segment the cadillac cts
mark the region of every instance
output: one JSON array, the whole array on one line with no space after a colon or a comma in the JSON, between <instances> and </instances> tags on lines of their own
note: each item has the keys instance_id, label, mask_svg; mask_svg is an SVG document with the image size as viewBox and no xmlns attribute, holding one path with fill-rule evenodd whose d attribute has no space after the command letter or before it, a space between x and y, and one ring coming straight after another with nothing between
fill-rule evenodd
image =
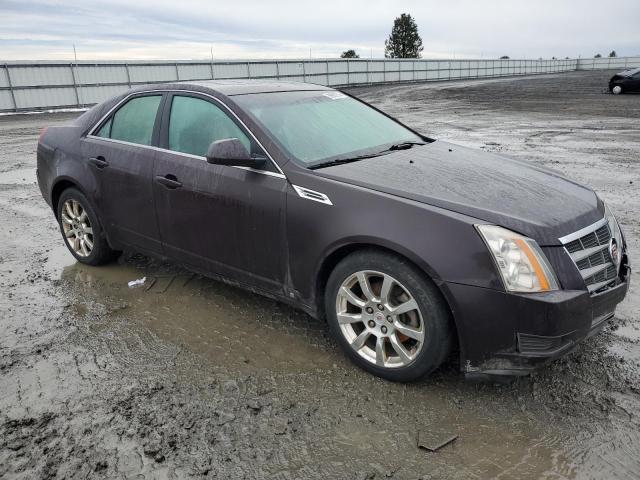
<instances>
[{"instance_id":1,"label":"cadillac cts","mask_svg":"<svg viewBox=\"0 0 640 480\"><path fill-rule=\"evenodd\" d=\"M53 209L68 248L78 261L94 266L109 261L118 250L131 249L174 261L202 273L289 303L317 317L325 317L341 346L356 364L374 374L394 381L410 381L434 371L449 355L458 354L462 371L469 376L520 375L571 350L579 341L601 330L627 292L630 273L625 240L615 217L593 191L553 172L530 164L428 138L353 97L326 87L286 82L215 81L138 87L95 107L68 125L43 130L38 147L38 180L44 198Z\"/></svg>"}]
</instances>

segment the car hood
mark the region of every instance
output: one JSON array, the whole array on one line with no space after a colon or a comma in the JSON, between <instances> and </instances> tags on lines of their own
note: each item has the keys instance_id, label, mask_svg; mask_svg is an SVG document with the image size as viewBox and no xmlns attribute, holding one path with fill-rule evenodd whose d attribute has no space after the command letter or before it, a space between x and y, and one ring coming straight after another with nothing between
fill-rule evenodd
<instances>
[{"instance_id":1,"label":"car hood","mask_svg":"<svg viewBox=\"0 0 640 480\"><path fill-rule=\"evenodd\" d=\"M604 206L593 191L570 180L551 170L535 166L526 162L439 141L435 141L426 145L341 165L315 170L321 176L402 197L471 216L483 221L496 224L533 238L544 246L560 245L559 238L598 221L604 214Z\"/></svg>"}]
</instances>

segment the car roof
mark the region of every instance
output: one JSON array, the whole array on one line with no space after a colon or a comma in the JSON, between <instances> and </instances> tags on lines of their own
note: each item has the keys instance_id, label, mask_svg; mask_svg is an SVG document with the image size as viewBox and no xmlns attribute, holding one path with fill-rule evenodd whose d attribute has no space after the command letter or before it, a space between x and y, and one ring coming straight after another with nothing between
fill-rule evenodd
<instances>
[{"instance_id":1,"label":"car roof","mask_svg":"<svg viewBox=\"0 0 640 480\"><path fill-rule=\"evenodd\" d=\"M143 84L135 86L117 96L111 98L100 104L95 106L74 120L75 123L88 127L94 125L97 120L129 95L150 92L180 90L198 93L213 94L217 96L229 96L262 93L288 92L295 91L336 91L326 86L303 82L241 79L228 79L226 80L217 80L170 82L158 84Z\"/></svg>"},{"instance_id":2,"label":"car roof","mask_svg":"<svg viewBox=\"0 0 640 480\"><path fill-rule=\"evenodd\" d=\"M199 81L177 82L162 85L166 88L177 88L201 91L203 88L217 92L227 96L241 95L259 93L283 92L290 91L315 91L320 90L324 91L333 90L326 86L308 83L289 81L282 81L239 79L227 80L213 80Z\"/></svg>"}]
</instances>

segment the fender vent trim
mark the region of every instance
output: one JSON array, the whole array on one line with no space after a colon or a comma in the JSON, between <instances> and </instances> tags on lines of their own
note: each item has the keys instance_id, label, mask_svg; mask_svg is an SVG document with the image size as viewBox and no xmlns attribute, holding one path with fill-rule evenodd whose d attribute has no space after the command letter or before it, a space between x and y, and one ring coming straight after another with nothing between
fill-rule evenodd
<instances>
[{"instance_id":1,"label":"fender vent trim","mask_svg":"<svg viewBox=\"0 0 640 480\"><path fill-rule=\"evenodd\" d=\"M318 202L328 205L333 206L333 204L327 195L307 188L295 185L292 185L297 194L301 197L306 199Z\"/></svg>"}]
</instances>

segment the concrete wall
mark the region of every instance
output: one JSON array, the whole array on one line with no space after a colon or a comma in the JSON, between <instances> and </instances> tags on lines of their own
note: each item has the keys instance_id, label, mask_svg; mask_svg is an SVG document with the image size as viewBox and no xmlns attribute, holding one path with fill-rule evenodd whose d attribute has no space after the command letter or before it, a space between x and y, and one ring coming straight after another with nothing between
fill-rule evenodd
<instances>
[{"instance_id":1,"label":"concrete wall","mask_svg":"<svg viewBox=\"0 0 640 480\"><path fill-rule=\"evenodd\" d=\"M640 64L640 58L598 59L532 60L440 60L384 59L361 59L236 61L122 62L83 62L73 63L51 62L8 62L0 65L0 112L14 112L49 109L83 107L98 103L135 85L166 82L214 79L274 79L306 82L338 87L384 83L438 81L460 79L539 74L572 71L579 69L618 68Z\"/></svg>"}]
</instances>

